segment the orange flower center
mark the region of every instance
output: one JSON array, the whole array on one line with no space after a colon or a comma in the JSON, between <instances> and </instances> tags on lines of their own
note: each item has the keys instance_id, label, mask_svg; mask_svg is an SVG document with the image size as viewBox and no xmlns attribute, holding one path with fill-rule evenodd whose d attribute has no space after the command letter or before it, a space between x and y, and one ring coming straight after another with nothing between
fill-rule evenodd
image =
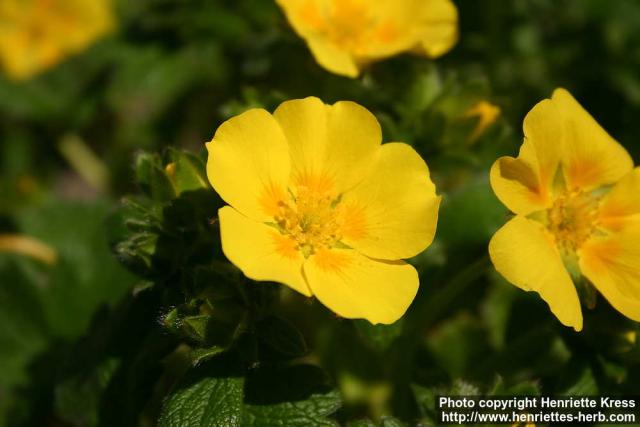
<instances>
[{"instance_id":1,"label":"orange flower center","mask_svg":"<svg viewBox=\"0 0 640 427\"><path fill-rule=\"evenodd\" d=\"M337 209L341 199L334 197L328 192L301 185L298 185L296 193L290 192L289 198L282 200L278 203L278 210L274 218L275 223L281 234L293 240L297 249L306 257L316 253L319 249L332 247L341 240Z\"/></svg>"},{"instance_id":2,"label":"orange flower center","mask_svg":"<svg viewBox=\"0 0 640 427\"><path fill-rule=\"evenodd\" d=\"M318 8L317 2L309 1L300 9L300 15L307 25L323 35L334 44L342 48L355 53L364 54L369 48L372 41L384 43L393 42L398 36L398 30L391 20L379 20L371 12L371 6L360 0L336 0L327 4L325 8Z\"/></svg>"},{"instance_id":3,"label":"orange flower center","mask_svg":"<svg viewBox=\"0 0 640 427\"><path fill-rule=\"evenodd\" d=\"M372 24L365 7L357 2L348 1L334 2L334 8L332 16L330 18L330 23L326 30L328 37L337 45L352 49L360 45L362 41L364 30Z\"/></svg>"},{"instance_id":4,"label":"orange flower center","mask_svg":"<svg viewBox=\"0 0 640 427\"><path fill-rule=\"evenodd\" d=\"M578 190L575 190L566 192L556 199L553 205L547 212L548 228L555 237L561 248L573 251L577 250L591 235L595 230L598 224L598 205L599 199L591 194Z\"/></svg>"}]
</instances>

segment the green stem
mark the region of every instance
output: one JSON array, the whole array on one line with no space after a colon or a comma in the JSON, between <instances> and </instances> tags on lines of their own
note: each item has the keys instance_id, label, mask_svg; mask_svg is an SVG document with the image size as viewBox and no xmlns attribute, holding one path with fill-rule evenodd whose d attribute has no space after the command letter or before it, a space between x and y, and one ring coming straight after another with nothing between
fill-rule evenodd
<instances>
[{"instance_id":1,"label":"green stem","mask_svg":"<svg viewBox=\"0 0 640 427\"><path fill-rule=\"evenodd\" d=\"M60 152L74 170L88 183L94 188L102 193L107 191L109 179L109 171L104 163L78 135L66 135L59 141L58 148Z\"/></svg>"},{"instance_id":2,"label":"green stem","mask_svg":"<svg viewBox=\"0 0 640 427\"><path fill-rule=\"evenodd\" d=\"M419 332L423 331L429 327L436 321L449 311L452 306L456 305L456 301L466 290L468 286L484 273L489 265L489 261L488 256L483 256L455 275L445 285L432 295L428 302L418 309L413 316L415 320L412 324Z\"/></svg>"},{"instance_id":3,"label":"green stem","mask_svg":"<svg viewBox=\"0 0 640 427\"><path fill-rule=\"evenodd\" d=\"M394 397L394 406L398 413L407 413L411 412L410 406L413 401L412 392L410 388L417 350L421 342L420 337L424 335L424 331L428 329L455 306L457 300L477 278L484 274L489 264L488 256L483 256L456 274L442 287L433 294L426 303L418 307L410 316L407 323L408 328L399 341L394 361L395 369L391 370L395 374Z\"/></svg>"}]
</instances>

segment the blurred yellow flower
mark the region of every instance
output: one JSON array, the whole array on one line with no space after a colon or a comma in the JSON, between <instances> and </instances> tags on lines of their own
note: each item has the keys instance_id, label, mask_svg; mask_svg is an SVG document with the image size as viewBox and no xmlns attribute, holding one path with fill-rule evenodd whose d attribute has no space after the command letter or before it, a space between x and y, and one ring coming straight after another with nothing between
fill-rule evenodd
<instances>
[{"instance_id":1,"label":"blurred yellow flower","mask_svg":"<svg viewBox=\"0 0 640 427\"><path fill-rule=\"evenodd\" d=\"M497 270L510 282L523 289L537 291L560 321L578 331L582 329L583 320L579 299L571 277L586 277L619 313L640 322L640 168L634 168L632 159L624 148L608 135L565 89L557 89L551 98L538 103L526 116L524 122L525 139L517 158L504 157L497 160L491 170L491 184L497 196L516 216L495 234L489 245L490 256Z\"/></svg>"},{"instance_id":2,"label":"blurred yellow flower","mask_svg":"<svg viewBox=\"0 0 640 427\"><path fill-rule=\"evenodd\" d=\"M57 262L58 256L57 251L45 243L37 239L23 235L9 234L0 234L0 252L9 252L24 255L40 261L46 264L53 265Z\"/></svg>"},{"instance_id":3,"label":"blurred yellow flower","mask_svg":"<svg viewBox=\"0 0 640 427\"><path fill-rule=\"evenodd\" d=\"M465 111L463 117L468 118L477 118L477 122L475 127L469 137L469 142L471 143L475 141L497 120L501 113L500 107L485 100L481 100L473 105Z\"/></svg>"},{"instance_id":4,"label":"blurred yellow flower","mask_svg":"<svg viewBox=\"0 0 640 427\"><path fill-rule=\"evenodd\" d=\"M110 0L1 0L0 5L0 64L9 77L16 80L25 80L59 63L67 56L80 52L89 46L93 41L111 30L114 24Z\"/></svg>"},{"instance_id":5,"label":"blurred yellow flower","mask_svg":"<svg viewBox=\"0 0 640 427\"><path fill-rule=\"evenodd\" d=\"M637 332L635 331L629 331L624 334L624 337L630 344L635 345L635 344L637 340Z\"/></svg>"},{"instance_id":6,"label":"blurred yellow flower","mask_svg":"<svg viewBox=\"0 0 640 427\"><path fill-rule=\"evenodd\" d=\"M222 246L227 257L251 279L280 282L307 296L315 295L323 304L342 317L367 319L373 323L392 323L402 316L415 296L419 284L416 270L401 259L415 256L429 246L435 233L440 198L436 193L426 164L413 148L403 143L381 144L382 135L379 123L371 113L360 105L345 100L328 106L316 97L282 103L272 115L263 109L252 109L223 123L207 146L209 154L207 168L208 177L214 188L229 205L219 210Z\"/></svg>"},{"instance_id":7,"label":"blurred yellow flower","mask_svg":"<svg viewBox=\"0 0 640 427\"><path fill-rule=\"evenodd\" d=\"M457 24L458 19L456 6L449 0L277 0L297 34L305 40L318 63L331 72L350 77L358 77L361 67L369 63L407 51L413 51L432 57L440 56L450 50L457 40L458 33Z\"/></svg>"}]
</instances>

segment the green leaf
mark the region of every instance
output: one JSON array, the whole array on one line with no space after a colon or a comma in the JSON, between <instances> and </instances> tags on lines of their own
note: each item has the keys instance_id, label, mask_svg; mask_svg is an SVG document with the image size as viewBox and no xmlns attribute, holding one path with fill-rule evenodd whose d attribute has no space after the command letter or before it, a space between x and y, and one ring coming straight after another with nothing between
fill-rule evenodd
<instances>
[{"instance_id":1,"label":"green leaf","mask_svg":"<svg viewBox=\"0 0 640 427\"><path fill-rule=\"evenodd\" d=\"M155 45L146 45L121 44L118 51L122 61L121 66L114 70L114 74L107 92L107 101L113 109L123 115L123 127L135 128L151 124L163 114L176 100L182 94L199 81L219 78L224 60L221 56L216 43L191 43L183 49L171 52L163 51Z\"/></svg>"},{"instance_id":2,"label":"green leaf","mask_svg":"<svg viewBox=\"0 0 640 427\"><path fill-rule=\"evenodd\" d=\"M480 307L483 320L486 324L488 329L490 341L493 347L499 350L503 349L505 342L505 338L508 325L510 311L512 307L514 297L518 290L512 286L507 286L502 283L493 283L488 292L486 298Z\"/></svg>"},{"instance_id":3,"label":"green leaf","mask_svg":"<svg viewBox=\"0 0 640 427\"><path fill-rule=\"evenodd\" d=\"M400 113L409 115L411 117L416 116L428 109L443 91L443 82L436 66L430 63L425 69L418 74L412 84L410 90L407 91L406 99L403 105L399 109Z\"/></svg>"},{"instance_id":4,"label":"green leaf","mask_svg":"<svg viewBox=\"0 0 640 427\"><path fill-rule=\"evenodd\" d=\"M222 353L228 349L226 347L218 346L213 346L206 348L198 348L194 349L190 352L190 356L191 362L194 366L199 365L208 360Z\"/></svg>"},{"instance_id":5,"label":"green leaf","mask_svg":"<svg viewBox=\"0 0 640 427\"><path fill-rule=\"evenodd\" d=\"M0 355L0 388L23 383L27 378L25 369L33 357L55 338L74 339L85 331L96 309L102 304L115 302L132 286L134 278L122 270L109 252L104 232L102 221L108 207L105 202L68 202L56 200L22 210L17 220L18 232L38 239L55 249L58 255L58 261L55 266L45 267L23 257L0 255Z\"/></svg>"},{"instance_id":6,"label":"green leaf","mask_svg":"<svg viewBox=\"0 0 640 427\"><path fill-rule=\"evenodd\" d=\"M406 425L401 421L396 418L390 416L386 416L381 419L380 427L406 427Z\"/></svg>"},{"instance_id":7,"label":"green leaf","mask_svg":"<svg viewBox=\"0 0 640 427\"><path fill-rule=\"evenodd\" d=\"M110 205L106 201L84 202L68 202L57 200L51 200L41 205L24 210L19 217L20 232L39 239L54 248L59 253L59 261L51 270L44 287L41 283L33 283L40 293L48 326L55 336L74 337L83 332L87 327L95 309L102 303L115 303L131 287L135 279L118 265L109 250L103 223Z\"/></svg>"},{"instance_id":8,"label":"green leaf","mask_svg":"<svg viewBox=\"0 0 640 427\"><path fill-rule=\"evenodd\" d=\"M95 426L99 425L99 412L100 400L104 391L108 385L120 362L119 359L111 358L104 361L99 365L88 375L84 375L80 374L66 380L57 386L55 392L55 409L58 417L75 425L88 426Z\"/></svg>"},{"instance_id":9,"label":"green leaf","mask_svg":"<svg viewBox=\"0 0 640 427\"><path fill-rule=\"evenodd\" d=\"M312 365L297 365L296 366L276 368L264 368L252 373L247 378L243 427L275 427L338 426L337 422L326 417L337 411L341 405L341 399L339 393L328 385L323 371Z\"/></svg>"},{"instance_id":10,"label":"green leaf","mask_svg":"<svg viewBox=\"0 0 640 427\"><path fill-rule=\"evenodd\" d=\"M144 191L154 200L160 202L166 202L176 197L176 190L161 162L159 155L142 152L136 157L135 164L135 170L137 182L141 185Z\"/></svg>"},{"instance_id":11,"label":"green leaf","mask_svg":"<svg viewBox=\"0 0 640 427\"><path fill-rule=\"evenodd\" d=\"M269 316L257 324L257 327L259 340L278 353L283 356L293 358L303 356L309 352L303 336L298 329L285 319L278 316Z\"/></svg>"},{"instance_id":12,"label":"green leaf","mask_svg":"<svg viewBox=\"0 0 640 427\"><path fill-rule=\"evenodd\" d=\"M162 325L170 331L177 334L182 326L183 320L180 315L178 308L173 308L161 318Z\"/></svg>"},{"instance_id":13,"label":"green leaf","mask_svg":"<svg viewBox=\"0 0 640 427\"><path fill-rule=\"evenodd\" d=\"M427 421L427 425L435 424L438 417L436 406L436 401L438 393L433 389L417 384L412 384L411 387L422 418Z\"/></svg>"},{"instance_id":14,"label":"green leaf","mask_svg":"<svg viewBox=\"0 0 640 427\"><path fill-rule=\"evenodd\" d=\"M223 349L228 348L244 329L246 314L244 307L227 301L226 305L221 304L213 305L208 301L203 301L197 297L188 303L173 308L162 317L162 323L168 330L198 347L209 348L219 347Z\"/></svg>"},{"instance_id":15,"label":"green leaf","mask_svg":"<svg viewBox=\"0 0 640 427\"><path fill-rule=\"evenodd\" d=\"M540 395L540 388L537 381L526 380L513 384L507 384L502 377L498 375L492 387L487 394L491 396L535 396Z\"/></svg>"},{"instance_id":16,"label":"green leaf","mask_svg":"<svg viewBox=\"0 0 640 427\"><path fill-rule=\"evenodd\" d=\"M458 379L454 381L449 393L453 395L460 396L479 396L481 393L480 389L474 384L468 382L461 379Z\"/></svg>"},{"instance_id":17,"label":"green leaf","mask_svg":"<svg viewBox=\"0 0 640 427\"><path fill-rule=\"evenodd\" d=\"M210 315L199 315L195 316L184 317L184 324L188 333L197 340L204 342L206 341L207 335L208 324L210 319Z\"/></svg>"},{"instance_id":18,"label":"green leaf","mask_svg":"<svg viewBox=\"0 0 640 427\"><path fill-rule=\"evenodd\" d=\"M26 379L25 368L30 359L45 347L48 337L48 329L38 291L24 270L27 260L22 260L12 256L0 255L0 272L2 279L0 283L0 373L0 394L5 387L23 383ZM45 279L46 275L39 275L35 278Z\"/></svg>"},{"instance_id":19,"label":"green leaf","mask_svg":"<svg viewBox=\"0 0 640 427\"><path fill-rule=\"evenodd\" d=\"M438 361L440 366L453 378L469 375L473 370L477 369L477 361L487 354L490 349L486 341L487 335L477 318L471 316L461 311L460 314L441 323L428 338L428 346L434 358Z\"/></svg>"},{"instance_id":20,"label":"green leaf","mask_svg":"<svg viewBox=\"0 0 640 427\"><path fill-rule=\"evenodd\" d=\"M583 363L573 363L570 368L561 379L561 382L571 384L563 390L562 395L569 396L594 396L599 394L599 389L591 367Z\"/></svg>"},{"instance_id":21,"label":"green leaf","mask_svg":"<svg viewBox=\"0 0 640 427\"><path fill-rule=\"evenodd\" d=\"M346 427L406 427L406 424L394 417L388 416L383 416L381 419L379 425L369 419L364 419L353 421L348 422Z\"/></svg>"},{"instance_id":22,"label":"green leaf","mask_svg":"<svg viewBox=\"0 0 640 427\"><path fill-rule=\"evenodd\" d=\"M497 199L491 190L487 176L477 176L465 186L450 194L443 200L438 228L438 235L449 244L459 245L480 244L484 245L504 222L507 217L507 210Z\"/></svg>"},{"instance_id":23,"label":"green leaf","mask_svg":"<svg viewBox=\"0 0 640 427\"><path fill-rule=\"evenodd\" d=\"M157 283L172 276L176 273L186 276L198 275L198 269L204 265L214 267L210 263L215 259L222 259L218 226L214 220L216 212L223 204L220 198L209 188L183 192L180 196L167 201L162 196L158 201L145 198L126 198L118 211L111 218L110 227L113 231L109 233L111 245L118 258L126 267L147 279L156 279ZM216 271L220 279L225 275ZM199 294L201 289L192 289ZM212 270L220 270L217 265ZM192 278L184 277L191 282ZM210 282L206 286L214 284Z\"/></svg>"},{"instance_id":24,"label":"green leaf","mask_svg":"<svg viewBox=\"0 0 640 427\"><path fill-rule=\"evenodd\" d=\"M360 419L362 420L357 420L348 422L346 426L347 427L379 427L374 422L368 419Z\"/></svg>"},{"instance_id":25,"label":"green leaf","mask_svg":"<svg viewBox=\"0 0 640 427\"><path fill-rule=\"evenodd\" d=\"M357 320L353 322L359 334L366 343L371 347L379 351L384 351L402 334L403 326L403 321L402 319L390 325L373 325L369 322L365 320Z\"/></svg>"},{"instance_id":26,"label":"green leaf","mask_svg":"<svg viewBox=\"0 0 640 427\"><path fill-rule=\"evenodd\" d=\"M202 370L196 369L188 377L165 401L158 423L158 427L233 427L241 425L242 415L243 387L244 378L234 376L212 376L206 375L200 376Z\"/></svg>"},{"instance_id":27,"label":"green leaf","mask_svg":"<svg viewBox=\"0 0 640 427\"><path fill-rule=\"evenodd\" d=\"M60 340L50 343L48 348L31 361L29 368L29 383L11 391L3 403L9 401L7 415L11 426L45 425L54 417L63 425L91 425L91 419L97 419L102 426L133 425L148 403L162 366L161 362L166 354L177 346L170 336L159 329L156 322L159 293L150 288L124 298L114 309L104 307L93 317L91 330L81 339L73 344ZM66 423L62 418L73 420L83 420L77 423Z\"/></svg>"}]
</instances>

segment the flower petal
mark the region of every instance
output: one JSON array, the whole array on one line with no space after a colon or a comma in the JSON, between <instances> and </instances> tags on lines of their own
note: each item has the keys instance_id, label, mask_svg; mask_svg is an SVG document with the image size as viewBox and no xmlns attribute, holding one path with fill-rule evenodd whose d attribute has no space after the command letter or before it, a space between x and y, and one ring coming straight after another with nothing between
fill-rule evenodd
<instances>
[{"instance_id":1,"label":"flower petal","mask_svg":"<svg viewBox=\"0 0 640 427\"><path fill-rule=\"evenodd\" d=\"M421 46L429 57L437 57L442 55L448 51L454 46L458 39L458 13L454 4L449 0L432 0L422 2L425 13L422 23L424 27L421 38Z\"/></svg>"},{"instance_id":2,"label":"flower petal","mask_svg":"<svg viewBox=\"0 0 640 427\"><path fill-rule=\"evenodd\" d=\"M326 306L339 315L346 318L364 318L375 324L380 323L389 324L395 322L404 314L416 295L419 283L418 274L412 266L401 261L376 261L364 256L353 250L343 249L321 250L310 257L303 267L305 276L314 295Z\"/></svg>"},{"instance_id":3,"label":"flower petal","mask_svg":"<svg viewBox=\"0 0 640 427\"><path fill-rule=\"evenodd\" d=\"M430 179L428 167L418 153L409 145L402 143L388 143L382 145L378 161L366 179L351 191L344 194L340 205L341 209L343 242L366 255L375 258L393 260L412 257L423 251L432 242L436 229L440 197L436 196L435 186Z\"/></svg>"},{"instance_id":4,"label":"flower petal","mask_svg":"<svg viewBox=\"0 0 640 427\"><path fill-rule=\"evenodd\" d=\"M323 38L317 37L308 37L307 44L318 64L333 73L347 77L354 78L358 77L360 71L354 58L348 51L342 49Z\"/></svg>"},{"instance_id":5,"label":"flower petal","mask_svg":"<svg viewBox=\"0 0 640 427\"><path fill-rule=\"evenodd\" d=\"M332 10L333 5L315 0L277 0L278 4L282 9L291 25L297 34L304 39L319 65L336 74L354 78L360 74L356 61L349 51L332 42L326 33L335 24L331 22Z\"/></svg>"},{"instance_id":6,"label":"flower petal","mask_svg":"<svg viewBox=\"0 0 640 427\"><path fill-rule=\"evenodd\" d=\"M556 106L565 124L565 137L563 159L563 168L566 182L570 188L578 188L586 190L617 182L633 168L633 162L627 151L607 133L585 109L565 89L559 88L554 91L552 101Z\"/></svg>"},{"instance_id":7,"label":"flower petal","mask_svg":"<svg viewBox=\"0 0 640 427\"><path fill-rule=\"evenodd\" d=\"M584 276L588 278L616 310L632 320L640 321L640 243L640 227L636 227L605 237L595 237L586 242L579 251L580 263L580 268Z\"/></svg>"},{"instance_id":8,"label":"flower petal","mask_svg":"<svg viewBox=\"0 0 640 427\"><path fill-rule=\"evenodd\" d=\"M362 2L363 7L361 13L354 7L348 14L353 15L361 15L362 17L359 22L359 41L351 47L358 58L365 63L391 56L409 50L417 46L421 40L427 26L433 24L434 14L430 8L430 2L422 0L379 0L374 2ZM343 0L338 0L337 3L349 4ZM358 22L351 18L351 23ZM435 11L436 17L439 11Z\"/></svg>"},{"instance_id":9,"label":"flower petal","mask_svg":"<svg viewBox=\"0 0 640 427\"><path fill-rule=\"evenodd\" d=\"M290 24L299 36L305 38L318 33L320 29L326 25L326 14L320 0L275 0L286 16Z\"/></svg>"},{"instance_id":10,"label":"flower petal","mask_svg":"<svg viewBox=\"0 0 640 427\"><path fill-rule=\"evenodd\" d=\"M94 41L112 31L115 26L112 1L98 0L91 1L73 0L49 2L23 1L10 1L2 0L0 4L0 65L9 77L16 80L25 80L57 64L67 57L84 50ZM37 38L33 33L33 28L37 28Z\"/></svg>"},{"instance_id":11,"label":"flower petal","mask_svg":"<svg viewBox=\"0 0 640 427\"><path fill-rule=\"evenodd\" d=\"M286 194L286 189L289 177L290 166L289 149L284 135L278 123L267 111L260 109L252 109L226 121L218 128L212 141L206 145L209 153L207 167L208 178L214 188L224 200L243 214L257 221L268 221L274 214L278 203Z\"/></svg>"},{"instance_id":12,"label":"flower petal","mask_svg":"<svg viewBox=\"0 0 640 427\"><path fill-rule=\"evenodd\" d=\"M231 207L225 206L219 210L222 248L227 258L243 272L248 278L259 281L274 281L282 283L307 296L312 295L302 275L302 267L303 259L291 240L283 236L273 228L250 219L244 216Z\"/></svg>"},{"instance_id":13,"label":"flower petal","mask_svg":"<svg viewBox=\"0 0 640 427\"><path fill-rule=\"evenodd\" d=\"M582 316L580 304L576 290L569 275L564 266L560 255L554 243L552 236L539 223L517 216L496 232L489 245L489 253L496 270L510 282L523 290L538 292L543 300L545 300L554 314L564 325L573 327L577 331L582 330Z\"/></svg>"},{"instance_id":14,"label":"flower petal","mask_svg":"<svg viewBox=\"0 0 640 427\"><path fill-rule=\"evenodd\" d=\"M323 172L324 166L323 160L325 156L327 141L327 110L328 106L316 97L306 97L308 98L286 101L279 105L273 114L282 129L288 143L291 160L292 174L297 179L308 176L318 176Z\"/></svg>"},{"instance_id":15,"label":"flower petal","mask_svg":"<svg viewBox=\"0 0 640 427\"><path fill-rule=\"evenodd\" d=\"M515 213L525 215L550 207L552 203L552 186L562 151L563 125L559 117L556 107L548 100L544 100L534 106L524 119L524 129L525 139L517 158L503 157L497 160L491 168L490 179L493 190L502 203Z\"/></svg>"},{"instance_id":16,"label":"flower petal","mask_svg":"<svg viewBox=\"0 0 640 427\"><path fill-rule=\"evenodd\" d=\"M618 231L629 226L640 225L640 168L635 168L617 183L605 196L601 202L599 212L599 224L612 231Z\"/></svg>"},{"instance_id":17,"label":"flower petal","mask_svg":"<svg viewBox=\"0 0 640 427\"><path fill-rule=\"evenodd\" d=\"M308 185L321 182L333 192L336 196L358 184L370 170L377 158L382 137L380 126L376 118L365 108L353 102L342 101L330 106L324 104L318 98L310 97L304 99L288 101L280 105L274 112L274 116L283 130L289 145L291 156L293 183Z\"/></svg>"}]
</instances>

